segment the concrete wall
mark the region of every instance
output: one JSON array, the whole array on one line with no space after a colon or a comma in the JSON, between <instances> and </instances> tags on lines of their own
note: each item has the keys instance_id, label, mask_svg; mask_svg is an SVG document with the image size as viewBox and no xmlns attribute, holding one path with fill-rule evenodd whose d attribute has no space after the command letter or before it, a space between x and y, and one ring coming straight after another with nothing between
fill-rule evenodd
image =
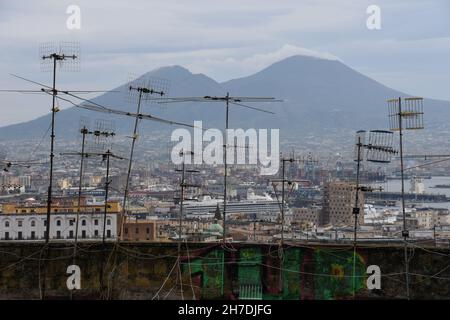
<instances>
[{"instance_id":1,"label":"concrete wall","mask_svg":"<svg viewBox=\"0 0 450 320\"><path fill-rule=\"evenodd\" d=\"M210 299L238 299L242 297L268 299L353 299L353 294L360 299L374 299L405 298L404 258L402 246L382 247L368 246L358 249L356 263L357 280L353 284L353 251L351 246L300 245L280 247L276 245L229 244L224 248L219 244L182 244L179 268L177 262L177 245L157 243L109 243L104 246L100 243L81 243L74 262L81 268L81 289L73 292L73 299L147 299L158 298L181 299L181 289L177 282L177 274L182 273L183 298ZM52 243L47 247L40 243L2 243L0 245L0 299L39 299L42 295L49 299L68 299L72 296L66 286L67 266L73 264L73 246L62 243ZM448 267L449 249L415 246L410 248L411 297L418 299L450 299L450 271ZM381 270L381 290L367 290L366 280L368 276L366 272L369 265L378 265Z\"/></svg>"}]
</instances>

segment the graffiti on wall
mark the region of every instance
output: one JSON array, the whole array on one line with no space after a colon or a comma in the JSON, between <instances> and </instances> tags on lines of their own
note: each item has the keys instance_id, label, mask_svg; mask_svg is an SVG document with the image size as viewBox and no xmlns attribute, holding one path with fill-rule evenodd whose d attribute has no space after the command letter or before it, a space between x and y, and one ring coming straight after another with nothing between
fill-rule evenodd
<instances>
[{"instance_id":1,"label":"graffiti on wall","mask_svg":"<svg viewBox=\"0 0 450 320\"><path fill-rule=\"evenodd\" d=\"M209 249L195 256L191 256L189 261L184 258L183 267L183 272L186 277L190 277L196 292L196 297L202 299L272 299L293 300L317 299L321 300L338 299L348 299L365 292L366 286L366 263L363 257L357 252L354 260L353 250L349 249L291 247L283 248L276 246L264 248L260 247L242 247L234 250L230 250L218 246ZM352 274L355 261L355 278Z\"/></svg>"}]
</instances>

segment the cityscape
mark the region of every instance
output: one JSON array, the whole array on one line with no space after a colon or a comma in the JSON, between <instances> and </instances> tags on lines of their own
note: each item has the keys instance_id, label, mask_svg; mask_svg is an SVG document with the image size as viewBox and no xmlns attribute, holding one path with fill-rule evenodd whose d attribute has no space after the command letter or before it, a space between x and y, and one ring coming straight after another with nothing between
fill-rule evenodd
<instances>
[{"instance_id":1,"label":"cityscape","mask_svg":"<svg viewBox=\"0 0 450 320\"><path fill-rule=\"evenodd\" d=\"M407 81L403 84L368 70L372 62L363 62L342 51L347 63L332 55L288 45L268 59L254 67L233 67L234 55L227 56L231 73L214 64L214 52L184 64L179 52L165 53L161 46L157 65L129 62L142 58L131 39L125 39L116 63L108 57L110 46L106 39L101 51L88 32L99 32L92 24L93 7L84 2L79 5L44 5L61 11L62 33L53 32L36 46L19 33L15 37L22 42L12 50L27 63L4 59L0 81L0 100L6 115L0 124L0 299L153 300L323 300L450 299L448 259L450 247L450 161L449 141L450 98L442 83L448 83L448 64L433 78L434 67L430 61L429 82L440 82L420 89L421 82ZM395 37L397 33L378 28L378 14L386 12L386 28L392 28L389 4L358 5L365 32ZM266 2L260 10L312 9L315 5ZM4 16L13 17L24 8L11 2L5 4ZM422 61L419 69L411 61L410 70L420 78L428 66ZM445 2L435 1L426 10L450 10ZM178 12L174 7L153 1L162 12ZM100 76L102 57L110 70ZM440 24L430 22L430 38ZM40 114L21 107L40 106ZM201 24L227 23L207 19ZM1 35L9 44L15 36ZM152 49L143 45L139 50L151 53ZM384 64L384 55L373 66ZM9 21L11 31L19 22ZM385 75L392 65L386 61Z\"/></svg>"}]
</instances>

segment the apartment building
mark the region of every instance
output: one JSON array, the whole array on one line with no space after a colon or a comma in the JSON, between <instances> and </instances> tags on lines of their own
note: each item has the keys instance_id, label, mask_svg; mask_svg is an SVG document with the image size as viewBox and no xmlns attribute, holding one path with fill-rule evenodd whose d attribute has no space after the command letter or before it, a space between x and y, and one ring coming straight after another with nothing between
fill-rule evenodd
<instances>
[{"instance_id":1,"label":"apartment building","mask_svg":"<svg viewBox=\"0 0 450 320\"><path fill-rule=\"evenodd\" d=\"M47 220L47 205L31 199L22 203L11 203L3 204L2 211L0 214L0 240L42 240L46 238ZM89 240L102 239L103 235L103 227L105 223L105 237L108 239L113 239L117 237L117 216L120 211L120 202L109 202L105 221L104 208L104 203L91 203L84 197L81 204L78 223L78 238L81 240ZM77 214L78 207L77 198L55 198L51 207L50 224L50 239L66 240L69 241L75 238Z\"/></svg>"},{"instance_id":2,"label":"apartment building","mask_svg":"<svg viewBox=\"0 0 450 320\"><path fill-rule=\"evenodd\" d=\"M344 226L350 226L354 225L354 218L353 209L355 205L356 189L355 184L353 183L338 181L334 181L332 182L328 182L324 185L323 200L323 205L320 222L321 225ZM364 223L364 204L365 198L363 192L359 192L359 210L358 221L359 225Z\"/></svg>"}]
</instances>

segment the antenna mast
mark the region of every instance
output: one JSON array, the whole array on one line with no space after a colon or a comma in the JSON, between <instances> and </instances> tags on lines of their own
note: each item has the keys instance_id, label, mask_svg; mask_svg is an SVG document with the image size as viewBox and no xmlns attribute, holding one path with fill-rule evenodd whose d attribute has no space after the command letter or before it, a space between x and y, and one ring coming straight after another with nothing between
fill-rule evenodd
<instances>
[{"instance_id":1,"label":"antenna mast","mask_svg":"<svg viewBox=\"0 0 450 320\"><path fill-rule=\"evenodd\" d=\"M407 299L410 299L410 283L409 275L408 246L409 230L407 229L405 205L404 186L404 172L403 149L403 130L416 130L424 128L423 119L423 97L403 98L404 106L402 106L402 98L400 97L397 99L392 99L388 100L389 118L390 130L399 132L400 158L401 182L402 207L403 223L403 227L402 234L404 241L405 278L406 292Z\"/></svg>"},{"instance_id":2,"label":"antenna mast","mask_svg":"<svg viewBox=\"0 0 450 320\"><path fill-rule=\"evenodd\" d=\"M52 97L51 130L50 165L49 182L47 202L47 214L46 225L45 242L48 243L50 238L50 229L51 223L50 219L52 199L53 177L54 148L55 136L55 115L59 110L56 106L56 98L57 94L56 85L56 75L57 61L62 66L67 64L68 60L75 66L77 65L75 60L79 58L79 45L73 43L63 42L58 45L51 43L45 43L40 47L42 61L41 68L45 71L48 66L47 60L50 61L50 65L52 66L53 76L53 81L51 93Z\"/></svg>"}]
</instances>

